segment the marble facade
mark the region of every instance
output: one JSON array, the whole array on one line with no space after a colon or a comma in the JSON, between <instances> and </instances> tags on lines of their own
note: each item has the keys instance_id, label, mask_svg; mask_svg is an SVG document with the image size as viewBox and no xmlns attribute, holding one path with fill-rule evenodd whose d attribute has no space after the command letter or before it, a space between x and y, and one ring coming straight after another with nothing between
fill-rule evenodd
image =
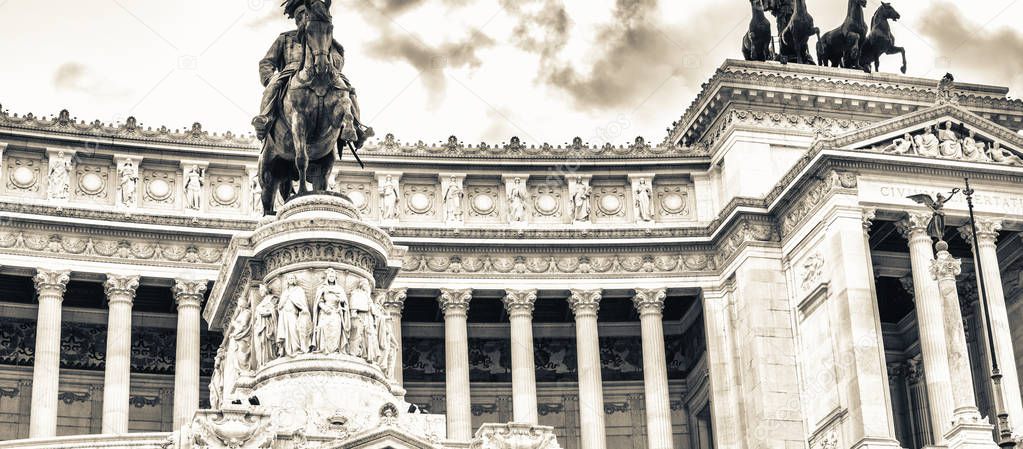
<instances>
[{"instance_id":1,"label":"marble facade","mask_svg":"<svg viewBox=\"0 0 1023 449\"><path fill-rule=\"evenodd\" d=\"M662 141L634 140L621 146L574 139L559 146L513 138L498 144L405 142L389 134L363 148L364 171L346 161L330 184L351 205L324 208L364 225L354 236L407 248L380 259L311 245L259 247L260 230L281 222L259 217L253 176L257 150L250 137L209 133L198 125L186 130L76 121L66 110L51 118L0 111L0 282L9 298L0 298L0 422L5 424L0 447L172 447L195 421L234 423L252 448L268 443L247 429L294 409L273 406L289 399L315 404L318 431L282 427L274 442L308 448L351 436L363 447L504 447L539 434L538 447L687 449L784 447L857 448L990 447L992 403L978 294L964 200L946 204L950 249L936 252L925 230L926 211L905 196L950 191L968 174L977 193L978 239L1010 421L1023 430L1019 375L1023 316L1023 189L1023 105L999 87L960 83L939 95L937 80L816 67L725 61ZM309 308L307 320L295 310L295 355L281 358L277 332L267 341L259 305L269 296L282 301L289 286ZM365 294L359 280L370 283L368 309L334 319L338 302ZM361 388L309 371L309 362L360 374ZM323 387L314 390L282 380L287 372L303 372ZM331 415L346 400L369 415ZM320 295L332 267L341 289ZM253 394L264 404L260 410L245 405ZM320 262L290 269L299 260Z\"/></svg>"}]
</instances>

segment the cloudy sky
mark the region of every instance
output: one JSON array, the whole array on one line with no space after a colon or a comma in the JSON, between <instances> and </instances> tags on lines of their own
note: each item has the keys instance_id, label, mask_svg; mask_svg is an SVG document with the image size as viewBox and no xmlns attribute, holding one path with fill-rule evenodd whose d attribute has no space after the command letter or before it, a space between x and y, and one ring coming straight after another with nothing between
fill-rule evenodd
<instances>
[{"instance_id":1,"label":"cloudy sky","mask_svg":"<svg viewBox=\"0 0 1023 449\"><path fill-rule=\"evenodd\" d=\"M346 48L346 73L358 90L364 119L380 133L392 132L404 140L440 141L453 134L468 142L502 142L515 135L530 143L562 143L577 135L591 142L625 142L638 135L660 142L667 126L684 111L702 84L726 58L741 58L740 41L751 16L748 2L739 0L334 0L335 36ZM212 131L248 132L261 92L256 65L278 33L291 29L276 0L49 0L0 0L0 56L0 105L11 112L50 115L66 107L79 119L117 121L133 115L146 126L186 127L196 120ZM959 80L1009 86L1011 95L1023 97L1023 30L1015 19L1023 16L1023 0L892 0L903 19L892 27L898 43L907 49L910 75L936 78L951 70ZM822 31L838 26L846 12L844 0L806 0ZM882 58L882 71L898 71L898 55ZM868 17L880 2L868 0Z\"/></svg>"}]
</instances>

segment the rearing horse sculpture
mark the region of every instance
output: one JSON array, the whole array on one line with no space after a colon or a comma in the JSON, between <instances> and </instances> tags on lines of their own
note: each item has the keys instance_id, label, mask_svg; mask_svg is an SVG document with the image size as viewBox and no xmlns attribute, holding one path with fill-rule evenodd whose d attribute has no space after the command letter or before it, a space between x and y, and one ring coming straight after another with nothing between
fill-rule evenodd
<instances>
[{"instance_id":1,"label":"rearing horse sculpture","mask_svg":"<svg viewBox=\"0 0 1023 449\"><path fill-rule=\"evenodd\" d=\"M883 54L891 55L899 52L902 57L902 65L900 69L902 73L906 73L907 66L906 61L905 49L895 45L895 41L888 22L889 19L894 21L899 20L900 14L892 7L890 3L882 2L872 17L871 26L863 44L859 61L859 67L869 73L873 64L875 71L879 70L879 57Z\"/></svg>"},{"instance_id":2,"label":"rearing horse sculpture","mask_svg":"<svg viewBox=\"0 0 1023 449\"><path fill-rule=\"evenodd\" d=\"M796 62L802 64L815 64L808 50L808 41L811 36L816 34L820 40L819 30L814 24L813 18L808 12L805 0L795 0L793 6L793 11L789 21L784 30L781 31L782 49L782 63L788 62L787 55L794 55Z\"/></svg>"},{"instance_id":3,"label":"rearing horse sculpture","mask_svg":"<svg viewBox=\"0 0 1023 449\"><path fill-rule=\"evenodd\" d=\"M287 0L286 11L304 8L305 19L297 32L303 53L300 66L288 82L279 105L279 118L274 121L267 135L259 161L259 170L264 214L273 214L275 194L279 192L285 202L293 195L293 182L298 181L298 193L327 190L328 178L339 151L349 147L354 152L366 137L372 135L372 128L359 129L358 108L353 100L354 90L341 72L344 51L334 43L332 19L329 11L331 0Z\"/></svg>"},{"instance_id":4,"label":"rearing horse sculpture","mask_svg":"<svg viewBox=\"0 0 1023 449\"><path fill-rule=\"evenodd\" d=\"M843 23L836 29L826 32L817 42L816 46L819 65L824 66L830 65L834 67L855 68L859 66L859 56L861 45L865 38L868 30L863 11L867 4L867 0L849 0L848 4L847 15Z\"/></svg>"},{"instance_id":5,"label":"rearing horse sculpture","mask_svg":"<svg viewBox=\"0 0 1023 449\"><path fill-rule=\"evenodd\" d=\"M774 58L772 46L773 42L771 34L771 29L770 22L766 17L762 0L751 0L752 18L747 33L744 35L742 43L742 50L745 60L752 61L766 61Z\"/></svg>"}]
</instances>

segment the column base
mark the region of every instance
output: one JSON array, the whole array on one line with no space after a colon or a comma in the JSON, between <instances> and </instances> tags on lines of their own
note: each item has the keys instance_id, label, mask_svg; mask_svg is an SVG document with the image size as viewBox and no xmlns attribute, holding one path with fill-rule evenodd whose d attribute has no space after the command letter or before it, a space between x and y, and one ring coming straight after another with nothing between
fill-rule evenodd
<instances>
[{"instance_id":1,"label":"column base","mask_svg":"<svg viewBox=\"0 0 1023 449\"><path fill-rule=\"evenodd\" d=\"M993 426L978 415L974 417L966 417L958 418L953 422L953 426L945 435L946 444L949 449L998 449L998 446L993 439Z\"/></svg>"}]
</instances>

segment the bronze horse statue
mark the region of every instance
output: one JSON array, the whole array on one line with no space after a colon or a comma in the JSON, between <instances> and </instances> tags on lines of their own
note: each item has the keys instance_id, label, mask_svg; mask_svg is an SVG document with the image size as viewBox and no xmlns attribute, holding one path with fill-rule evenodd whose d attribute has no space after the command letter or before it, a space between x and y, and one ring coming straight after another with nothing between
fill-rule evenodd
<instances>
[{"instance_id":1,"label":"bronze horse statue","mask_svg":"<svg viewBox=\"0 0 1023 449\"><path fill-rule=\"evenodd\" d=\"M865 72L870 73L872 64L874 72L879 70L879 57L883 54L889 55L899 53L902 57L901 73L906 73L907 66L906 61L905 49L896 45L888 20L898 21L901 15L887 2L882 2L872 17L870 29L863 43L859 60L859 65Z\"/></svg>"},{"instance_id":2,"label":"bronze horse statue","mask_svg":"<svg viewBox=\"0 0 1023 449\"><path fill-rule=\"evenodd\" d=\"M274 214L274 195L279 192L285 202L294 194L293 182L298 181L298 195L311 191L327 191L329 175L335 161L347 146L354 153L372 132L372 128L363 128L358 121L358 108L354 100L354 90L341 72L343 61L343 49L333 41L333 25L329 9L331 0L286 0L285 7L287 14L293 14L297 8L304 8L307 18L297 31L303 54L301 64L288 81L277 107L278 113L267 134L259 161L259 171L264 215Z\"/></svg>"},{"instance_id":3,"label":"bronze horse statue","mask_svg":"<svg viewBox=\"0 0 1023 449\"><path fill-rule=\"evenodd\" d=\"M795 0L793 4L793 12L785 28L781 32L781 63L789 62L789 58L794 57L797 63L804 64L815 64L808 50L808 41L810 37L816 34L820 40L819 30L814 24L813 17L808 13L805 0Z\"/></svg>"},{"instance_id":4,"label":"bronze horse statue","mask_svg":"<svg viewBox=\"0 0 1023 449\"><path fill-rule=\"evenodd\" d=\"M831 65L832 67L859 68L859 56L861 45L865 38L868 30L863 11L867 4L867 0L849 0L846 18L838 28L827 32L816 43L818 62L821 66Z\"/></svg>"},{"instance_id":5,"label":"bronze horse statue","mask_svg":"<svg viewBox=\"0 0 1023 449\"><path fill-rule=\"evenodd\" d=\"M742 52L745 60L750 61L765 61L774 59L773 43L770 22L766 17L762 0L751 0L752 17L747 33L744 35L742 43Z\"/></svg>"}]
</instances>

